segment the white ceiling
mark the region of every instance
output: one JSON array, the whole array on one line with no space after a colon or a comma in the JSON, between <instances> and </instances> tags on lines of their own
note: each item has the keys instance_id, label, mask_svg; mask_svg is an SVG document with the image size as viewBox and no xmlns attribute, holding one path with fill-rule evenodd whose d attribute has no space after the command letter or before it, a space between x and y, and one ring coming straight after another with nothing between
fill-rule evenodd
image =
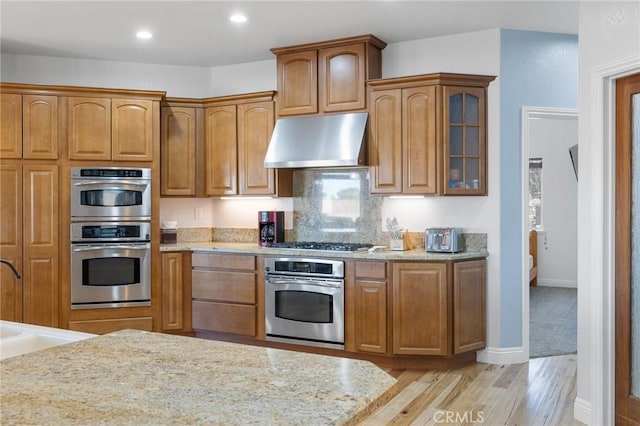
<instances>
[{"instance_id":1,"label":"white ceiling","mask_svg":"<svg viewBox=\"0 0 640 426\"><path fill-rule=\"evenodd\" d=\"M3 53L10 53L208 67L272 59L271 48L372 33L388 43L497 28L577 34L579 2L575 1L402 1L396 0L362 1L141 1L23 1L0 0L0 46ZM228 21L229 16L237 10L247 15L249 21L239 26ZM151 40L142 41L135 38L134 33L143 27L155 33Z\"/></svg>"}]
</instances>

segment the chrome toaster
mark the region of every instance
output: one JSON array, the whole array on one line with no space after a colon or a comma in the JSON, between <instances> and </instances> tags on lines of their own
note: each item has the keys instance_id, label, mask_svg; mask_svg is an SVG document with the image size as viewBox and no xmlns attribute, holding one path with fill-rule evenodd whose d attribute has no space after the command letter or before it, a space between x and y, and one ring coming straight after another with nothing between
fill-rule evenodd
<instances>
[{"instance_id":1,"label":"chrome toaster","mask_svg":"<svg viewBox=\"0 0 640 426\"><path fill-rule=\"evenodd\" d=\"M425 232L425 250L428 252L455 253L460 252L465 250L465 248L462 228L428 228Z\"/></svg>"}]
</instances>

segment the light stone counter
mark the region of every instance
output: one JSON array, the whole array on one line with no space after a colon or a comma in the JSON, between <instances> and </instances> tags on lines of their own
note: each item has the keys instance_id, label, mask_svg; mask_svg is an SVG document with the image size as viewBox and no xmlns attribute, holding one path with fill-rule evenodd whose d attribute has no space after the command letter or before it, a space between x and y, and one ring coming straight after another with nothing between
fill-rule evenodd
<instances>
[{"instance_id":1,"label":"light stone counter","mask_svg":"<svg viewBox=\"0 0 640 426\"><path fill-rule=\"evenodd\" d=\"M404 251L393 251L388 249L372 252L365 251L353 252L347 252L324 250L307 250L260 247L257 243L201 242L187 242L174 244L161 245L160 252L185 251L198 251L214 253L233 253L284 256L297 256L351 259L376 260L400 260L417 261L438 262L455 261L485 258L489 256L487 251L467 251L453 254L425 252L424 248Z\"/></svg>"},{"instance_id":2,"label":"light stone counter","mask_svg":"<svg viewBox=\"0 0 640 426\"><path fill-rule=\"evenodd\" d=\"M351 423L392 396L396 390L396 380L370 362L133 330L125 330L0 361L2 377L0 423L51 425L92 424L135 425L196 424L323 425Z\"/></svg>"}]
</instances>

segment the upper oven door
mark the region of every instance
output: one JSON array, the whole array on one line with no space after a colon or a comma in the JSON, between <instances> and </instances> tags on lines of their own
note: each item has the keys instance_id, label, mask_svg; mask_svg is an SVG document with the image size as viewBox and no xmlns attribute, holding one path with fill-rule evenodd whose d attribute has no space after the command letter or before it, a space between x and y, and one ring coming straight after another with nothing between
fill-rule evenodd
<instances>
[{"instance_id":1,"label":"upper oven door","mask_svg":"<svg viewBox=\"0 0 640 426\"><path fill-rule=\"evenodd\" d=\"M108 220L126 219L131 220L151 220L151 181L146 179L90 179L71 179L71 212L72 220L91 220L95 219Z\"/></svg>"}]
</instances>

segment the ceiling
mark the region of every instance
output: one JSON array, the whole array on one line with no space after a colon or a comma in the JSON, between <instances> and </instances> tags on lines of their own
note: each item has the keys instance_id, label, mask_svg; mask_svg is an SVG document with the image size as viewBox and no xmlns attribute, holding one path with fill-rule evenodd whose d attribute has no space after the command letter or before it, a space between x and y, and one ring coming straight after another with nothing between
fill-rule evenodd
<instances>
[{"instance_id":1,"label":"ceiling","mask_svg":"<svg viewBox=\"0 0 640 426\"><path fill-rule=\"evenodd\" d=\"M575 1L404 1L396 0L362 1L133 1L22 1L0 0L0 47L3 53L98 59L132 62L210 67L272 59L271 48L333 39L364 34L373 34L389 43L498 28L577 34L579 2ZM228 18L233 12L242 12L249 18L245 24L232 24ZM144 28L154 32L151 40L137 40L134 32Z\"/></svg>"}]
</instances>

